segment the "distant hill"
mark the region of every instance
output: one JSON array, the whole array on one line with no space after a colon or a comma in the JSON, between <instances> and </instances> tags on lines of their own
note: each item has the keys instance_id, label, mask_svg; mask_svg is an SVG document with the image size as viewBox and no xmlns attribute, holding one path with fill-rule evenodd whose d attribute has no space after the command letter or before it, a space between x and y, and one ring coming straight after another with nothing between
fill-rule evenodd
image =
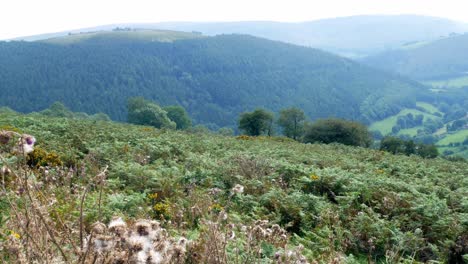
<instances>
[{"instance_id":1,"label":"distant hill","mask_svg":"<svg viewBox=\"0 0 468 264\"><path fill-rule=\"evenodd\" d=\"M468 31L468 25L446 19L433 17L410 15L387 16L383 15L373 15L371 16L361 16L345 17L296 23L286 23L266 21L228 22L209 22L205 23L193 22L178 22L143 24L119 24L69 31L73 33L106 30L110 30L116 27L122 27L156 29L164 29L180 31L195 31L212 36L220 34L247 34L265 38L275 40L322 49L348 57L361 57L398 47L408 42L434 40L453 32L458 33ZM19 38L26 40L35 40L65 35L69 32L61 32L57 33Z\"/></svg>"},{"instance_id":2,"label":"distant hill","mask_svg":"<svg viewBox=\"0 0 468 264\"><path fill-rule=\"evenodd\" d=\"M393 50L363 59L363 62L371 66L405 75L418 80L425 81L439 81L439 86L443 86L444 80L448 80L454 79L458 80L458 86L468 86L468 34L454 35L449 37L435 41L411 45L407 48ZM465 84L461 83L464 79Z\"/></svg>"},{"instance_id":3,"label":"distant hill","mask_svg":"<svg viewBox=\"0 0 468 264\"><path fill-rule=\"evenodd\" d=\"M202 34L197 34L177 31L161 30L130 29L120 28L114 29L111 31L98 31L83 33L69 33L66 37L60 36L37 41L53 44L74 44L84 42L88 40L96 41L104 39L104 40L109 41L113 39L120 40L128 39L129 41L170 42L177 40L203 38Z\"/></svg>"},{"instance_id":4,"label":"distant hill","mask_svg":"<svg viewBox=\"0 0 468 264\"><path fill-rule=\"evenodd\" d=\"M264 107L274 111L290 106L301 107L311 119L333 116L369 122L397 113L405 107L411 106L427 89L421 84L396 76L378 71L344 58L318 50L244 35L223 35L215 37L201 37L196 34L165 32L125 31L74 35L37 42L0 42L0 104L24 112L41 110L58 100L73 110L90 113L103 112L118 120L126 120L126 99L132 96L143 96L162 105L179 104L186 108L196 123L203 123L212 127L235 126L239 113L258 107Z\"/></svg>"}]
</instances>

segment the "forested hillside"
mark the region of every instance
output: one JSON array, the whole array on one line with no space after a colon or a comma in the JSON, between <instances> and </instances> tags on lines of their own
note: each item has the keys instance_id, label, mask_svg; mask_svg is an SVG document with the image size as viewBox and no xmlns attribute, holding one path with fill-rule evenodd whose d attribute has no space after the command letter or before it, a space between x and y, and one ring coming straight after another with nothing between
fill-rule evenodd
<instances>
[{"instance_id":1,"label":"forested hillside","mask_svg":"<svg viewBox=\"0 0 468 264\"><path fill-rule=\"evenodd\" d=\"M73 36L41 42L0 42L0 104L24 112L42 110L56 101L61 101L72 110L90 113L103 112L115 120L126 120L127 114L126 109L128 97L141 96L154 101L161 105L180 105L187 109L195 123L207 124L212 127L235 126L239 113L258 107L263 107L276 112L281 108L292 106L300 107L312 119L333 116L369 122L397 113L403 108L412 105L426 89L422 85L397 76L386 74L346 59L317 50L243 35L226 35L202 38L198 35L166 38L142 37L141 31L98 34Z\"/></svg>"},{"instance_id":2,"label":"forested hillside","mask_svg":"<svg viewBox=\"0 0 468 264\"><path fill-rule=\"evenodd\" d=\"M390 71L396 72L418 80L429 81L438 80L440 81L457 78L468 78L468 33L461 35L456 35L436 41L427 43L416 43L408 47L387 52L367 58L363 60L368 65ZM468 86L468 81L465 79L465 86Z\"/></svg>"}]
</instances>

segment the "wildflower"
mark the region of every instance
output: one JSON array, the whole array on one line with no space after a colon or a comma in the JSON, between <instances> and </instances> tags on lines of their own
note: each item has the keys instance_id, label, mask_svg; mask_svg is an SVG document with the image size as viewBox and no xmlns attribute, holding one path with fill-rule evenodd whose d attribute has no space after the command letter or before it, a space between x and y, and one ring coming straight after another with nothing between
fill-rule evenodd
<instances>
[{"instance_id":1,"label":"wildflower","mask_svg":"<svg viewBox=\"0 0 468 264\"><path fill-rule=\"evenodd\" d=\"M110 251L113 247L113 241L111 236L105 236L99 235L94 241L94 247L95 251L99 252L103 252Z\"/></svg>"},{"instance_id":2,"label":"wildflower","mask_svg":"<svg viewBox=\"0 0 468 264\"><path fill-rule=\"evenodd\" d=\"M278 252L275 252L274 258L278 260L279 260L281 256L281 252L277 251Z\"/></svg>"},{"instance_id":3,"label":"wildflower","mask_svg":"<svg viewBox=\"0 0 468 264\"><path fill-rule=\"evenodd\" d=\"M121 226L126 227L126 224L121 217L117 217L119 218L113 218L113 219L109 224L109 229L110 229Z\"/></svg>"},{"instance_id":4,"label":"wildflower","mask_svg":"<svg viewBox=\"0 0 468 264\"><path fill-rule=\"evenodd\" d=\"M315 174L311 174L310 177L311 180L318 180L319 178L320 177Z\"/></svg>"},{"instance_id":5,"label":"wildflower","mask_svg":"<svg viewBox=\"0 0 468 264\"><path fill-rule=\"evenodd\" d=\"M159 221L155 220L151 220L153 221L150 221L151 228L154 230L158 230L160 229L160 225Z\"/></svg>"},{"instance_id":6,"label":"wildflower","mask_svg":"<svg viewBox=\"0 0 468 264\"><path fill-rule=\"evenodd\" d=\"M7 144L10 140L12 136L12 132L10 131L1 131L0 134L0 144Z\"/></svg>"},{"instance_id":7,"label":"wildflower","mask_svg":"<svg viewBox=\"0 0 468 264\"><path fill-rule=\"evenodd\" d=\"M231 192L232 190L232 193L236 194L240 194L244 192L244 186L240 185L241 184L237 184L232 188Z\"/></svg>"},{"instance_id":8,"label":"wildflower","mask_svg":"<svg viewBox=\"0 0 468 264\"><path fill-rule=\"evenodd\" d=\"M223 191L219 188L214 187L216 188L212 188L209 190L209 194L212 195L217 195Z\"/></svg>"},{"instance_id":9,"label":"wildflower","mask_svg":"<svg viewBox=\"0 0 468 264\"><path fill-rule=\"evenodd\" d=\"M209 206L209 210L217 212L222 212L224 210L223 206L217 203L215 203Z\"/></svg>"},{"instance_id":10,"label":"wildflower","mask_svg":"<svg viewBox=\"0 0 468 264\"><path fill-rule=\"evenodd\" d=\"M11 173L11 171L8 167L4 166L0 169L0 174L5 175L7 175Z\"/></svg>"},{"instance_id":11,"label":"wildflower","mask_svg":"<svg viewBox=\"0 0 468 264\"><path fill-rule=\"evenodd\" d=\"M148 253L148 255L147 259L145 263L158 264L163 262L163 258L161 254L159 252L152 250Z\"/></svg>"},{"instance_id":12,"label":"wildflower","mask_svg":"<svg viewBox=\"0 0 468 264\"><path fill-rule=\"evenodd\" d=\"M185 237L181 237L180 239L179 237L178 244L178 245L185 246L187 242L187 239Z\"/></svg>"},{"instance_id":13,"label":"wildflower","mask_svg":"<svg viewBox=\"0 0 468 264\"><path fill-rule=\"evenodd\" d=\"M224 210L224 208L220 213L220 218L224 221L226 221L228 219L228 215Z\"/></svg>"},{"instance_id":14,"label":"wildflower","mask_svg":"<svg viewBox=\"0 0 468 264\"><path fill-rule=\"evenodd\" d=\"M235 237L235 232L232 230L231 229L228 233L228 238L226 239L230 240L233 240Z\"/></svg>"},{"instance_id":15,"label":"wildflower","mask_svg":"<svg viewBox=\"0 0 468 264\"><path fill-rule=\"evenodd\" d=\"M20 234L19 234L12 230L10 235L14 238L16 239L20 239L21 238Z\"/></svg>"},{"instance_id":16,"label":"wildflower","mask_svg":"<svg viewBox=\"0 0 468 264\"><path fill-rule=\"evenodd\" d=\"M18 153L25 154L32 153L30 152L34 151L34 145L36 141L36 140L33 136L25 134L23 134L21 138L19 140L18 145L16 150Z\"/></svg>"},{"instance_id":17,"label":"wildflower","mask_svg":"<svg viewBox=\"0 0 468 264\"><path fill-rule=\"evenodd\" d=\"M154 200L156 200L158 197L158 193L154 192L156 193L152 193L148 195L148 198Z\"/></svg>"},{"instance_id":18,"label":"wildflower","mask_svg":"<svg viewBox=\"0 0 468 264\"><path fill-rule=\"evenodd\" d=\"M137 232L140 236L148 236L151 229L151 224L149 221L145 220L138 220L135 225Z\"/></svg>"},{"instance_id":19,"label":"wildflower","mask_svg":"<svg viewBox=\"0 0 468 264\"><path fill-rule=\"evenodd\" d=\"M119 218L115 218L110 222L108 227L110 231L121 237L122 236L123 236L126 230L126 223L121 219L123 218L117 217Z\"/></svg>"},{"instance_id":20,"label":"wildflower","mask_svg":"<svg viewBox=\"0 0 468 264\"><path fill-rule=\"evenodd\" d=\"M141 251L137 253L136 259L136 263L140 264L141 262L141 264L148 263L148 260L149 256L145 253L147 252Z\"/></svg>"},{"instance_id":21,"label":"wildflower","mask_svg":"<svg viewBox=\"0 0 468 264\"><path fill-rule=\"evenodd\" d=\"M106 227L103 223L99 222L97 222L92 225L92 231L97 234L103 234L105 232L106 228Z\"/></svg>"}]
</instances>

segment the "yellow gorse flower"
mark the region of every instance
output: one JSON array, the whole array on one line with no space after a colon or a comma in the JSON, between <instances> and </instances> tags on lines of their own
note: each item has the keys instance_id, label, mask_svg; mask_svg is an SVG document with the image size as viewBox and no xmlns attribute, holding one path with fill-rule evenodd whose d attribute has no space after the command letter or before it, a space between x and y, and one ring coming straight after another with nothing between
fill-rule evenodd
<instances>
[{"instance_id":1,"label":"yellow gorse flower","mask_svg":"<svg viewBox=\"0 0 468 264\"><path fill-rule=\"evenodd\" d=\"M310 174L310 179L313 180L318 180L319 178L320 177L315 174Z\"/></svg>"},{"instance_id":2,"label":"yellow gorse flower","mask_svg":"<svg viewBox=\"0 0 468 264\"><path fill-rule=\"evenodd\" d=\"M221 204L215 203L209 206L209 210L218 211L222 211L224 209L223 206L219 205Z\"/></svg>"},{"instance_id":3,"label":"yellow gorse flower","mask_svg":"<svg viewBox=\"0 0 468 264\"><path fill-rule=\"evenodd\" d=\"M150 193L152 194L148 194L148 198L151 199L156 200L158 198L158 194L156 193Z\"/></svg>"},{"instance_id":4,"label":"yellow gorse flower","mask_svg":"<svg viewBox=\"0 0 468 264\"><path fill-rule=\"evenodd\" d=\"M10 235L15 238L18 239L22 238L21 237L20 234L16 233L15 231L11 230L11 234Z\"/></svg>"}]
</instances>

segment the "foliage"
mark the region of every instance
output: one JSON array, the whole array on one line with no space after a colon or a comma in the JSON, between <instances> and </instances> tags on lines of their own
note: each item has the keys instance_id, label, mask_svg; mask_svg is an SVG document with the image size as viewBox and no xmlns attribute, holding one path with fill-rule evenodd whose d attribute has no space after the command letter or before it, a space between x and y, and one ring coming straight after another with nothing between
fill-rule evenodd
<instances>
[{"instance_id":1,"label":"foliage","mask_svg":"<svg viewBox=\"0 0 468 264\"><path fill-rule=\"evenodd\" d=\"M240 115L239 122L239 129L243 131L248 135L255 136L259 136L263 134L270 135L272 134L273 114L263 109L257 109L252 112L245 112Z\"/></svg>"},{"instance_id":2,"label":"foliage","mask_svg":"<svg viewBox=\"0 0 468 264\"><path fill-rule=\"evenodd\" d=\"M163 107L163 110L167 112L167 117L172 121L176 123L176 129L181 130L183 130L189 128L192 124L192 122L185 109L181 106L165 106L167 107Z\"/></svg>"},{"instance_id":3,"label":"foliage","mask_svg":"<svg viewBox=\"0 0 468 264\"><path fill-rule=\"evenodd\" d=\"M288 137L292 138L296 140L302 136L304 126L304 122L306 118L304 112L300 109L293 107L291 108L283 109L279 112L279 116L278 123L283 129L283 134Z\"/></svg>"},{"instance_id":4,"label":"foliage","mask_svg":"<svg viewBox=\"0 0 468 264\"><path fill-rule=\"evenodd\" d=\"M128 243L151 241L147 253L158 251L166 262L182 237L186 239L184 263L273 263L279 258L285 263L309 262L324 263L355 263L368 261L377 263L448 262L462 260L466 249L468 202L467 175L468 163L437 158L428 160L417 156L393 155L387 152L338 144L304 144L285 137L225 137L214 134L169 130L111 122L96 122L92 120L48 117L37 114L23 115L11 113L0 115L0 127L14 127L36 137L36 148L41 148L48 153L56 153L64 165L45 169L28 166L24 157L6 150L6 144L0 149L1 187L0 212L0 247L0 263L32 263L40 261L84 263L100 262L120 255L106 254L111 248L116 253L128 247ZM120 239L114 234L116 223L124 227ZM161 241L167 242L167 249L154 248ZM134 244L135 251L127 252L131 258L140 248ZM12 139L8 142L14 148L18 140ZM75 160L72 166L66 165L72 156ZM152 240L159 233L161 240ZM120 216L122 221L114 222Z\"/></svg>"},{"instance_id":5,"label":"foliage","mask_svg":"<svg viewBox=\"0 0 468 264\"><path fill-rule=\"evenodd\" d=\"M406 75L418 80L427 80L440 81L446 79L450 79L464 76L467 68L468 55L468 34L462 34L434 41L426 45L412 49L404 50L395 50L386 52L373 56L364 59L364 62L372 66Z\"/></svg>"},{"instance_id":6,"label":"foliage","mask_svg":"<svg viewBox=\"0 0 468 264\"><path fill-rule=\"evenodd\" d=\"M303 141L307 143L319 142L328 144L334 142L347 145L367 147L372 143L372 136L365 126L359 123L355 122L338 119L322 119L306 127Z\"/></svg>"},{"instance_id":7,"label":"foliage","mask_svg":"<svg viewBox=\"0 0 468 264\"><path fill-rule=\"evenodd\" d=\"M141 97L137 97L135 98L130 98L128 101L128 117L127 119L129 123L152 126L158 128L166 128L175 129L177 124L170 120L168 116L167 117L167 112L162 109L156 104L149 101Z\"/></svg>"},{"instance_id":8,"label":"foliage","mask_svg":"<svg viewBox=\"0 0 468 264\"><path fill-rule=\"evenodd\" d=\"M396 137L387 136L382 139L380 145L380 150L387 151L394 154L400 154L411 155L413 154L418 155L424 158L434 158L438 156L438 151L436 146L432 144L424 144L422 143L416 144L411 140L406 141Z\"/></svg>"},{"instance_id":9,"label":"foliage","mask_svg":"<svg viewBox=\"0 0 468 264\"><path fill-rule=\"evenodd\" d=\"M401 77L380 72L346 59L318 50L242 35L224 35L166 42L158 41L158 37L142 36L139 31L109 33L101 32L65 37L61 43L45 42L0 42L0 104L21 112L40 111L58 100L75 112L84 112L91 114L101 112L118 121L125 121L128 115L126 106L128 97L142 96L162 106L179 105L185 108L195 124L215 124L210 129L215 130L225 126L235 128L237 118L242 111L261 106L276 112L287 106L298 106L313 120L334 115L343 118L371 122L399 112L402 108L410 106L426 91L422 85Z\"/></svg>"}]
</instances>

